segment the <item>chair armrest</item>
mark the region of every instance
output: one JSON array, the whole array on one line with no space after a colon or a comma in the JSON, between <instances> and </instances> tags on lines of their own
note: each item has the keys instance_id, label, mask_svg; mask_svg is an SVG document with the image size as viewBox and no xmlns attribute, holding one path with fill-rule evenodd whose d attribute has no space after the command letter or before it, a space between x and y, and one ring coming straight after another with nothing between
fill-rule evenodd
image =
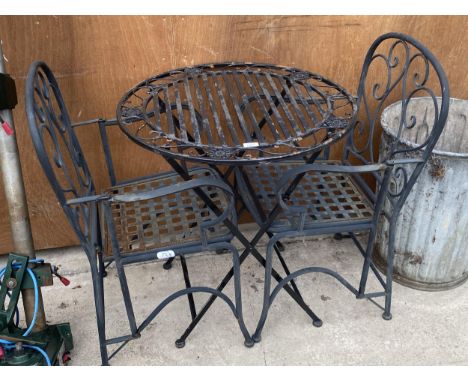
<instances>
[{"instance_id":1,"label":"chair armrest","mask_svg":"<svg viewBox=\"0 0 468 382\"><path fill-rule=\"evenodd\" d=\"M72 128L89 125L101 122L103 122L106 126L117 125L119 124L115 118L107 120L108 119L97 118L93 119L84 121L76 122L71 124Z\"/></svg>"},{"instance_id":2,"label":"chair armrest","mask_svg":"<svg viewBox=\"0 0 468 382\"><path fill-rule=\"evenodd\" d=\"M230 196L233 196L233 192L230 187L223 182L217 179L211 179L207 177L205 178L199 178L167 186L152 190L111 196L110 200L117 202L133 202L142 201L177 193L187 190L197 188L204 186L213 186L221 189Z\"/></svg>"},{"instance_id":3,"label":"chair armrest","mask_svg":"<svg viewBox=\"0 0 468 382\"><path fill-rule=\"evenodd\" d=\"M385 163L390 166L393 166L403 164L420 163L424 163L426 162L422 159L412 158L404 158L400 159L396 159L386 160Z\"/></svg>"},{"instance_id":4,"label":"chair armrest","mask_svg":"<svg viewBox=\"0 0 468 382\"><path fill-rule=\"evenodd\" d=\"M120 202L125 203L142 201L164 196L184 191L185 190L206 186L213 186L221 189L232 198L234 194L230 187L220 180L206 178L201 178L183 182L176 184L148 191L144 191L119 195L100 194L87 196L71 199L66 202L67 205L71 205L108 200L114 202Z\"/></svg>"},{"instance_id":5,"label":"chair armrest","mask_svg":"<svg viewBox=\"0 0 468 382\"><path fill-rule=\"evenodd\" d=\"M88 203L93 202L97 202L105 200L110 200L111 196L107 194L100 194L98 195L93 195L87 196L71 199L66 201L66 205L70 206L73 205Z\"/></svg>"}]
</instances>

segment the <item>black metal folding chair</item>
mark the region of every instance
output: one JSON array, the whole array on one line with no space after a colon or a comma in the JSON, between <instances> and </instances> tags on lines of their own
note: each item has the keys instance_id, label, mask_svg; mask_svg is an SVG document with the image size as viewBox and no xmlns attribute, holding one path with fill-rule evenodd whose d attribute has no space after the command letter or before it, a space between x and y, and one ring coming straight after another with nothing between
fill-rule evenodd
<instances>
[{"instance_id":1,"label":"black metal folding chair","mask_svg":"<svg viewBox=\"0 0 468 382\"><path fill-rule=\"evenodd\" d=\"M243 177L238 177L238 181L248 182L255 192L259 203L245 201L256 220L261 221L260 212L267 213L279 202L283 211L268 230L274 234L268 243L266 261L264 300L263 310L253 340L259 341L270 307L278 293L286 283L306 273L321 272L334 277L359 298L385 297L384 319L391 320L392 281L395 231L400 210L429 157L444 127L449 107L449 89L447 79L441 65L430 51L412 37L395 33L389 33L378 38L372 45L365 58L357 94L359 110L354 121L354 128L346 141L342 161L318 160L311 165L296 161L261 165L245 168ZM271 291L272 255L275 243L287 237L304 236L333 233L339 238L344 233L348 233L364 258L359 286L355 288L344 278L335 271L315 266L301 269L288 275ZM378 138L377 121L386 105L401 99L401 111L398 133L389 144L390 149L377 155L375 144ZM388 221L388 233L387 264L384 278L380 274L372 259L372 255L378 224L382 224L384 219ZM426 110L426 119L420 122L412 113L411 103L417 96L428 96L433 100L432 107ZM383 291L369 293L365 290L370 269L382 286ZM298 175L303 177L291 195L285 195L285 190ZM354 233L368 231L367 243L363 246ZM418 152L418 159L410 158L409 152ZM312 254L315 262L320 259L319 254Z\"/></svg>"},{"instance_id":2,"label":"black metal folding chair","mask_svg":"<svg viewBox=\"0 0 468 382\"><path fill-rule=\"evenodd\" d=\"M98 119L72 125L57 82L49 67L43 61L31 64L26 83L26 110L31 136L41 165L61 205L89 260L92 276L102 364L107 365L110 359L126 344L132 339L139 338L141 333L160 312L165 307L176 298L187 295L192 319L197 315L192 293L200 292L214 294L228 304L238 322L247 346L252 346L253 342L244 324L242 312L238 251L230 242L232 235L222 222L227 218L236 223L233 192L218 176L215 171L205 168L193 168L189 170L192 180L184 181L178 174L173 172L117 183L107 138L106 127L117 123ZM138 327L125 273L125 265L151 260L168 259L166 270L175 256L179 256L186 287L170 295L159 304ZM208 250L213 251L227 250L232 253L234 276L234 301L214 288L191 285L185 255ZM100 193L96 192L91 174L74 130L78 126L94 123L99 125L102 141L112 187ZM104 293L105 262L115 262L131 334L111 338L106 337ZM202 190L222 212L218 217L200 198L196 191ZM119 347L109 356L107 346L119 343Z\"/></svg>"}]
</instances>

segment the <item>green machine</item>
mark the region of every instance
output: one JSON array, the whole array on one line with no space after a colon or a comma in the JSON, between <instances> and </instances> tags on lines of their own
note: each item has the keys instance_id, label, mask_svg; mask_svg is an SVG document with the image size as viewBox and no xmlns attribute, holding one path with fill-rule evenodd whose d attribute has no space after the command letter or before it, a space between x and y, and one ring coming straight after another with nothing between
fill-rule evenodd
<instances>
[{"instance_id":1,"label":"green machine","mask_svg":"<svg viewBox=\"0 0 468 382\"><path fill-rule=\"evenodd\" d=\"M12 110L17 104L15 81L5 71L4 57L0 38L0 166L1 182L4 188L5 204L7 205L14 249L17 254L10 254L5 267L0 269L0 366L58 365L67 363L70 359L69 353L73 346L73 340L69 323L50 325L46 321L42 298L41 288L53 285L53 275L57 276L65 285L69 281L58 275L55 267L36 258L34 249L18 150ZM20 328L18 303L21 295L26 328Z\"/></svg>"},{"instance_id":2,"label":"green machine","mask_svg":"<svg viewBox=\"0 0 468 382\"><path fill-rule=\"evenodd\" d=\"M54 273L65 285L69 281L60 276L52 265L36 259L30 261L29 257L15 254L10 254L5 268L0 269L0 325L0 366L65 365L70 359L69 353L73 348L73 339L69 323L64 323L53 325L47 325L43 330L33 331L39 304L39 289L53 284ZM31 323L26 329L19 328L19 314L18 303L21 291L28 289L33 290L35 295L35 301Z\"/></svg>"}]
</instances>

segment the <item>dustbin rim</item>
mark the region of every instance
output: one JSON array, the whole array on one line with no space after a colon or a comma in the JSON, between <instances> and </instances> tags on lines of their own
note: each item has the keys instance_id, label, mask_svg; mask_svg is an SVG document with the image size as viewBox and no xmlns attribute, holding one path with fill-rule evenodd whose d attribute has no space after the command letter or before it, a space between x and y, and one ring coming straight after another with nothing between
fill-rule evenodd
<instances>
[{"instance_id":1,"label":"dustbin rim","mask_svg":"<svg viewBox=\"0 0 468 382\"><path fill-rule=\"evenodd\" d=\"M389 128L387 120L387 115L391 109L400 106L401 108L401 100L400 100L387 106L382 113L380 118L381 126L385 133L395 139L397 138L393 130ZM432 153L437 155L452 158L468 158L468 153L460 153L442 150L439 150L434 148ZM400 143L404 144L412 148L417 148L419 145L406 139L399 138ZM468 100L455 98L450 98L449 105L449 114L450 112L450 105L455 102L466 102L468 105ZM432 102L432 97L427 96L425 97L413 97L412 100L417 100L430 99ZM441 100L441 97L436 97L437 100Z\"/></svg>"}]
</instances>

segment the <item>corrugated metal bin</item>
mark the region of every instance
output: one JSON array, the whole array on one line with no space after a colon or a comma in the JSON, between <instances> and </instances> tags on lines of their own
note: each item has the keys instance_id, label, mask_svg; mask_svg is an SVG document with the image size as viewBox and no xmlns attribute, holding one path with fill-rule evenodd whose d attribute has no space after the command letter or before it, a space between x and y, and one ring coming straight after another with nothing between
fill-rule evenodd
<instances>
[{"instance_id":1,"label":"corrugated metal bin","mask_svg":"<svg viewBox=\"0 0 468 382\"><path fill-rule=\"evenodd\" d=\"M451 99L447 123L431 157L413 188L400 214L396 230L394 272L395 281L412 288L424 290L443 290L456 287L468 279L468 100ZM395 139L398 130L401 111L401 101L391 105L382 113L381 122L383 129L381 147L381 153L385 151L391 141ZM406 115L415 115L418 123L430 123L427 109L433 105L433 100L425 96L411 101L409 107L414 108ZM378 234L375 254L376 264L383 264L388 234L388 222L382 218Z\"/></svg>"}]
</instances>

